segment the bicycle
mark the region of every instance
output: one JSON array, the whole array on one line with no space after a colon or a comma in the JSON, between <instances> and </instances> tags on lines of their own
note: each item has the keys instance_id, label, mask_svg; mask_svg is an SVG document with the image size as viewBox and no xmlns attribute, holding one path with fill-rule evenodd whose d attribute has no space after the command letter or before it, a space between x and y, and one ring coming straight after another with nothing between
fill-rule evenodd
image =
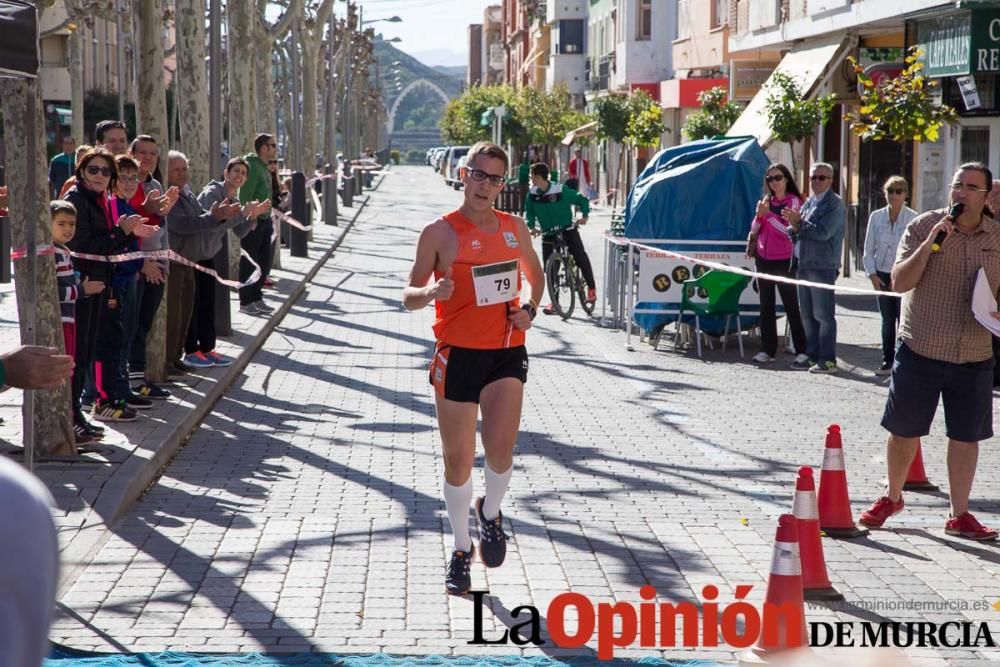
<instances>
[{"instance_id":1,"label":"bicycle","mask_svg":"<svg viewBox=\"0 0 1000 667\"><path fill-rule=\"evenodd\" d=\"M587 287L580 270L574 260L563 235L563 229L550 234L553 241L553 251L544 268L549 296L555 312L565 321L572 316L577 295L584 312L590 317L595 310L596 302L587 302ZM576 223L565 229L576 229Z\"/></svg>"}]
</instances>

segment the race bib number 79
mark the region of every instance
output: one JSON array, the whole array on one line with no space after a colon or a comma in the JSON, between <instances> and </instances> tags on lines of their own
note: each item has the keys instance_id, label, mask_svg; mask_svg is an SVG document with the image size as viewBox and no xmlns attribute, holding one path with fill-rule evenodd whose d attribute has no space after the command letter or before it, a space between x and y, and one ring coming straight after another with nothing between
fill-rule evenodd
<instances>
[{"instance_id":1,"label":"race bib number 79","mask_svg":"<svg viewBox=\"0 0 1000 667\"><path fill-rule=\"evenodd\" d=\"M477 306L488 306L513 300L518 295L518 259L491 264L472 267L472 274Z\"/></svg>"}]
</instances>

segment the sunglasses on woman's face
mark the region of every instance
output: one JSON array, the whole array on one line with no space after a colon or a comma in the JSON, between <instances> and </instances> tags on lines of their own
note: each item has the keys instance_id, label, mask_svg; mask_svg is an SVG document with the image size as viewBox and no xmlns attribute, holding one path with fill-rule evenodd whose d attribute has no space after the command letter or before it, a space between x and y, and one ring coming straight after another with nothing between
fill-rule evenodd
<instances>
[{"instance_id":1,"label":"sunglasses on woman's face","mask_svg":"<svg viewBox=\"0 0 1000 667\"><path fill-rule=\"evenodd\" d=\"M780 174L776 175L766 176L766 182L770 183L771 182L784 181L785 177Z\"/></svg>"},{"instance_id":2,"label":"sunglasses on woman's face","mask_svg":"<svg viewBox=\"0 0 1000 667\"><path fill-rule=\"evenodd\" d=\"M887 188L885 193L892 195L903 195L907 193L906 189L896 188Z\"/></svg>"},{"instance_id":3,"label":"sunglasses on woman's face","mask_svg":"<svg viewBox=\"0 0 1000 667\"><path fill-rule=\"evenodd\" d=\"M102 167L95 165L86 165L86 172L91 175L95 176L99 174L105 177L110 177L112 174L112 170L108 167Z\"/></svg>"}]
</instances>

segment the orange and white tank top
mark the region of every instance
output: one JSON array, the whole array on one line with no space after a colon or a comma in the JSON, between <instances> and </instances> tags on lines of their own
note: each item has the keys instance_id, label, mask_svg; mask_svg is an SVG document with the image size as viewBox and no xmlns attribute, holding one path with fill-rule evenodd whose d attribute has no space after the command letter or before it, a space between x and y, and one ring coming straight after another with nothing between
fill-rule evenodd
<instances>
[{"instance_id":1,"label":"orange and white tank top","mask_svg":"<svg viewBox=\"0 0 1000 667\"><path fill-rule=\"evenodd\" d=\"M521 252L516 231L516 218L509 214L494 210L500 228L494 232L484 232L457 211L445 215L444 220L453 228L458 240L457 255L451 267L455 289L450 299L436 302L433 330L439 343L463 348L482 349L501 349L522 346L525 342L525 332L514 328L508 319L508 314L520 308L521 273L519 263ZM435 281L444 276L435 270Z\"/></svg>"}]
</instances>

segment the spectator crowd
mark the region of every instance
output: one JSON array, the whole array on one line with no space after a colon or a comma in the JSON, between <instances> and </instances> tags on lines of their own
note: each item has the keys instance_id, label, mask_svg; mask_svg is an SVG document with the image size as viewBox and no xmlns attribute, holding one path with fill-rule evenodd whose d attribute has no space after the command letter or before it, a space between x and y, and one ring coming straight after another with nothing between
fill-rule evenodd
<instances>
[{"instance_id":1,"label":"spectator crowd","mask_svg":"<svg viewBox=\"0 0 1000 667\"><path fill-rule=\"evenodd\" d=\"M233 363L216 350L216 267L228 265L227 232L233 232L241 246L239 299L241 312L262 316L274 311L263 299L277 240L271 217L272 206L286 209L286 191L278 181L277 143L271 134L256 136L253 153L232 159L207 183L191 183L188 157L176 150L167 152L165 179L160 177L160 147L151 135L139 135L129 141L126 124L118 120L104 120L94 128L95 144L76 147L71 137L62 142L63 151L50 162L49 181L53 196L50 207L61 316L66 350L75 360L70 401L77 445L99 440L105 432L99 422L135 421L138 412L171 395L147 374L151 328L166 293L166 362L171 375Z\"/></svg>"}]
</instances>

